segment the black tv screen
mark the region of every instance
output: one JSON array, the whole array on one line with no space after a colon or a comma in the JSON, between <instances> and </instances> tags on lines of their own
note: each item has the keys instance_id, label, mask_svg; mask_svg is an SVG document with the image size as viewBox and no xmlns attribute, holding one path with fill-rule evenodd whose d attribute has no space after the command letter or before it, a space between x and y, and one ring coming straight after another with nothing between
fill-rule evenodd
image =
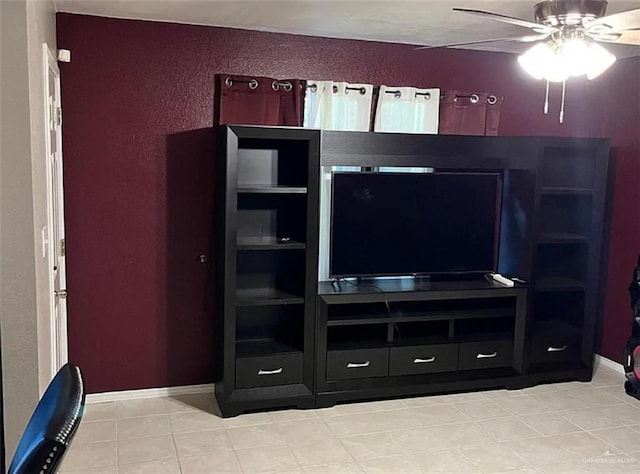
<instances>
[{"instance_id":1,"label":"black tv screen","mask_svg":"<svg viewBox=\"0 0 640 474\"><path fill-rule=\"evenodd\" d=\"M417 173L334 172L332 183L330 270L331 277L372 276L488 272L493 271L497 246L500 186L500 175L496 173Z\"/></svg>"}]
</instances>

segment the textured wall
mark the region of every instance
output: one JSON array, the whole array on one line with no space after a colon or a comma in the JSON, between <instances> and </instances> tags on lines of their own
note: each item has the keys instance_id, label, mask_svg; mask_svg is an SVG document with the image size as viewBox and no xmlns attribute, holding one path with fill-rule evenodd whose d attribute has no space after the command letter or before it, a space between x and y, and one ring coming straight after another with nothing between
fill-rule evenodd
<instances>
[{"instance_id":1,"label":"textured wall","mask_svg":"<svg viewBox=\"0 0 640 474\"><path fill-rule=\"evenodd\" d=\"M621 361L623 347L630 334L631 313L627 289L640 251L640 57L619 61L613 69L604 76L601 84L601 95L607 98L604 102L604 135L610 137L614 146L612 152L613 166L611 179L612 187L611 231L606 268L608 277L605 289L605 308L602 335L601 353L612 359Z\"/></svg>"},{"instance_id":2,"label":"textured wall","mask_svg":"<svg viewBox=\"0 0 640 474\"><path fill-rule=\"evenodd\" d=\"M88 387L92 392L211 382L213 371L212 318L204 309L210 300L206 285L206 267L198 263L198 255L210 251L213 176L213 140L211 136L214 74L221 73L308 78L492 92L505 96L500 135L528 135L603 136L603 100L597 82L570 81L564 126L558 123L559 87L552 89L551 115L543 116L544 85L525 76L512 55L454 50L414 51L411 46L346 40L325 39L250 31L58 14L58 45L72 50L73 62L62 66L67 227L70 356L85 369Z\"/></svg>"}]
</instances>

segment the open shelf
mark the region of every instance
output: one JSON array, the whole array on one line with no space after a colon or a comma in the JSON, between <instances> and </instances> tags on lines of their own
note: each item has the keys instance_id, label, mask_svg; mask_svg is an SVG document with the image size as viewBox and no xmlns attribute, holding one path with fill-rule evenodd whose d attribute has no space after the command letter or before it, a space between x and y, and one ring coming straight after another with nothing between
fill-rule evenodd
<instances>
[{"instance_id":1,"label":"open shelf","mask_svg":"<svg viewBox=\"0 0 640 474\"><path fill-rule=\"evenodd\" d=\"M240 307L236 309L236 357L252 357L291 353L302 351L304 346L304 305L284 305L282 306L270 306Z\"/></svg>"},{"instance_id":2,"label":"open shelf","mask_svg":"<svg viewBox=\"0 0 640 474\"><path fill-rule=\"evenodd\" d=\"M392 322L401 323L417 321L429 321L459 319L490 318L498 318L508 316L513 316L515 312L514 308L506 308L484 309L464 309L442 310L429 312L404 314L391 312L392 314L380 312L368 315L340 315L330 316L328 322L328 326L335 326L354 325L372 323L385 323Z\"/></svg>"},{"instance_id":3,"label":"open shelf","mask_svg":"<svg viewBox=\"0 0 640 474\"><path fill-rule=\"evenodd\" d=\"M296 304L300 304L304 303L304 298L275 288L254 288L250 289L238 289L236 293L236 306L250 306L273 305Z\"/></svg>"},{"instance_id":4,"label":"open shelf","mask_svg":"<svg viewBox=\"0 0 640 474\"><path fill-rule=\"evenodd\" d=\"M327 346L327 350L350 350L388 347L387 336L388 324L364 324L357 326L328 327Z\"/></svg>"},{"instance_id":5,"label":"open shelf","mask_svg":"<svg viewBox=\"0 0 640 474\"><path fill-rule=\"evenodd\" d=\"M535 284L536 290L548 290L582 288L586 277L586 266L588 258L588 246L586 242L569 246L555 246L549 245L537 247L537 262Z\"/></svg>"},{"instance_id":6,"label":"open shelf","mask_svg":"<svg viewBox=\"0 0 640 474\"><path fill-rule=\"evenodd\" d=\"M594 183L595 177L595 156L592 149L561 146L546 146L540 162L540 179L544 187L572 187L575 189L591 189Z\"/></svg>"},{"instance_id":7,"label":"open shelf","mask_svg":"<svg viewBox=\"0 0 640 474\"><path fill-rule=\"evenodd\" d=\"M564 291L560 292L539 293L535 295L533 303L533 326L536 331L542 333L546 332L550 334L557 333L572 333L581 330L584 324L585 299L583 291Z\"/></svg>"},{"instance_id":8,"label":"open shelf","mask_svg":"<svg viewBox=\"0 0 640 474\"><path fill-rule=\"evenodd\" d=\"M591 195L569 194L562 194L558 195L542 195L540 203L540 233L539 240L546 237L550 239L574 239L578 237L583 237L586 241L591 231L593 204L593 199Z\"/></svg>"},{"instance_id":9,"label":"open shelf","mask_svg":"<svg viewBox=\"0 0 640 474\"><path fill-rule=\"evenodd\" d=\"M238 252L237 256L236 277L237 306L287 304L304 303L305 252L285 252L274 250L258 252Z\"/></svg>"},{"instance_id":10,"label":"open shelf","mask_svg":"<svg viewBox=\"0 0 640 474\"><path fill-rule=\"evenodd\" d=\"M288 195L276 193L258 194L247 193L238 195L237 204L237 219L236 240L248 242L278 242L285 238L292 242L306 243L307 234L306 223L306 195Z\"/></svg>"},{"instance_id":11,"label":"open shelf","mask_svg":"<svg viewBox=\"0 0 640 474\"><path fill-rule=\"evenodd\" d=\"M390 303L390 313L384 303L337 304L328 306L328 326L340 326L375 323L430 321L483 318L496 318L515 315L515 300L507 297L499 298L486 298L459 300L394 301Z\"/></svg>"},{"instance_id":12,"label":"open shelf","mask_svg":"<svg viewBox=\"0 0 640 474\"><path fill-rule=\"evenodd\" d=\"M240 192L270 193L275 192L306 193L306 187L308 183L308 155L309 149L307 141L272 140L266 139L240 139L238 144L237 167L237 182Z\"/></svg>"},{"instance_id":13,"label":"open shelf","mask_svg":"<svg viewBox=\"0 0 640 474\"><path fill-rule=\"evenodd\" d=\"M472 342L502 340L512 340L514 337L515 321L515 317L506 317L502 318L480 319L456 321L454 328L454 339L460 342Z\"/></svg>"},{"instance_id":14,"label":"open shelf","mask_svg":"<svg viewBox=\"0 0 640 474\"><path fill-rule=\"evenodd\" d=\"M236 342L236 357L240 358L247 357L254 357L301 352L300 348L286 343L271 339L247 339L243 340L239 339Z\"/></svg>"},{"instance_id":15,"label":"open shelf","mask_svg":"<svg viewBox=\"0 0 640 474\"><path fill-rule=\"evenodd\" d=\"M443 344L453 342L449 337L449 321L417 321L415 322L407 322L394 324L394 333L393 346L411 346L424 345Z\"/></svg>"},{"instance_id":16,"label":"open shelf","mask_svg":"<svg viewBox=\"0 0 640 474\"><path fill-rule=\"evenodd\" d=\"M273 237L246 237L237 239L237 250L241 251L262 250L302 250L307 247L304 243L291 240L286 241Z\"/></svg>"},{"instance_id":17,"label":"open shelf","mask_svg":"<svg viewBox=\"0 0 640 474\"><path fill-rule=\"evenodd\" d=\"M245 194L307 194L307 187L299 187L279 185L244 185L238 187L238 193Z\"/></svg>"}]
</instances>

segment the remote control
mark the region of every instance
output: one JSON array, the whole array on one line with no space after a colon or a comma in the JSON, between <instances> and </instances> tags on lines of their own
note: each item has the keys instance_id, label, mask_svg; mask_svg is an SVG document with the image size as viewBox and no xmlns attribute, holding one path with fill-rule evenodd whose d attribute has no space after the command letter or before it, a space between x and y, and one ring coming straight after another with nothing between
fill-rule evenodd
<instances>
[{"instance_id":1,"label":"remote control","mask_svg":"<svg viewBox=\"0 0 640 474\"><path fill-rule=\"evenodd\" d=\"M516 284L513 281L505 277L498 273L494 273L492 274L491 275L492 279L508 287L512 287Z\"/></svg>"}]
</instances>

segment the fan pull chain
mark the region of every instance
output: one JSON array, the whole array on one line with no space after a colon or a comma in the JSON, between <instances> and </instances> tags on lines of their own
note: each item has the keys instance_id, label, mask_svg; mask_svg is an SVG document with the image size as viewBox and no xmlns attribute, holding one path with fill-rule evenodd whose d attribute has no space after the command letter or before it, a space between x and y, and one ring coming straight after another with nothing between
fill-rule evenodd
<instances>
[{"instance_id":1,"label":"fan pull chain","mask_svg":"<svg viewBox=\"0 0 640 474\"><path fill-rule=\"evenodd\" d=\"M560 108L559 122L562 124L564 121L564 115L565 99L566 85L566 81L567 80L563 81L562 90L561 109Z\"/></svg>"},{"instance_id":2,"label":"fan pull chain","mask_svg":"<svg viewBox=\"0 0 640 474\"><path fill-rule=\"evenodd\" d=\"M548 80L546 82L546 90L544 108L544 114L546 115L548 114L549 106L549 92L550 84Z\"/></svg>"}]
</instances>

